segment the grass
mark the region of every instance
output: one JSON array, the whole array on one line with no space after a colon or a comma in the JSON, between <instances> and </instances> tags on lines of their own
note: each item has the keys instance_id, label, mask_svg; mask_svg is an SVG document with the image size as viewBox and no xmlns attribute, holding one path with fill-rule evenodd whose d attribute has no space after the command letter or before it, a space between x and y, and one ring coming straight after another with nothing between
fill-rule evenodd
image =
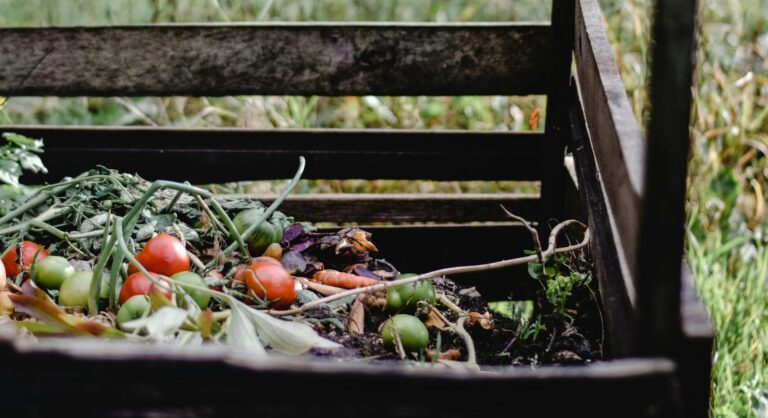
<instances>
[{"instance_id":1,"label":"grass","mask_svg":"<svg viewBox=\"0 0 768 418\"><path fill-rule=\"evenodd\" d=\"M768 18L768 0L699 0L701 9L699 64L691 130L694 141L691 155L687 257L717 333L713 383L712 415L718 417L768 417L768 224L766 220L766 189L768 185ZM0 113L0 123L85 124L150 124L184 126L453 128L460 129L528 130L530 113L545 108L543 97L401 97L325 98L244 96L217 98L14 98ZM503 0L276 0L200 0L102 0L96 1L0 0L0 26L27 25L124 24L181 21L296 20L410 20L414 21L547 20L550 11L539 2ZM627 91L640 121L647 115L645 87L651 0L602 1L606 25ZM455 192L535 189L535 185L513 183L442 183L352 182L302 184L323 191L390 191L394 190Z\"/></svg>"}]
</instances>

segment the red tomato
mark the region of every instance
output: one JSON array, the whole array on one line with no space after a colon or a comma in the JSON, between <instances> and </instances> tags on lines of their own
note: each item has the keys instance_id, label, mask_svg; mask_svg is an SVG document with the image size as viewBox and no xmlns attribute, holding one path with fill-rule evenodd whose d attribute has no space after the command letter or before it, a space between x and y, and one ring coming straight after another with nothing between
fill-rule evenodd
<instances>
[{"instance_id":1,"label":"red tomato","mask_svg":"<svg viewBox=\"0 0 768 418\"><path fill-rule=\"evenodd\" d=\"M275 303L272 306L276 309L287 309L295 302L296 298L295 282L293 278L279 263L275 263L261 260L251 263L243 272L242 276L250 292L252 292L261 299Z\"/></svg>"},{"instance_id":2,"label":"red tomato","mask_svg":"<svg viewBox=\"0 0 768 418\"><path fill-rule=\"evenodd\" d=\"M120 304L124 303L131 297L137 295L148 295L153 284L141 271L128 276L121 287L119 295L119 300ZM163 276L150 272L153 278L157 279L164 285L169 286L168 282L162 279ZM171 291L158 287L158 289L167 299L171 300Z\"/></svg>"},{"instance_id":3,"label":"red tomato","mask_svg":"<svg viewBox=\"0 0 768 418\"><path fill-rule=\"evenodd\" d=\"M180 240L168 234L158 234L149 240L142 251L137 256L137 261L148 270L162 275L169 276L182 271L189 271L190 267L190 258ZM139 270L130 263L128 273L132 274Z\"/></svg>"},{"instance_id":4,"label":"red tomato","mask_svg":"<svg viewBox=\"0 0 768 418\"><path fill-rule=\"evenodd\" d=\"M16 276L24 270L28 269L31 264L36 252L40 249L35 262L38 262L49 255L49 252L32 241L23 241L20 245L21 259L20 261L18 257L18 252L16 247L13 248L3 257L2 261L7 275L12 277Z\"/></svg>"}]
</instances>

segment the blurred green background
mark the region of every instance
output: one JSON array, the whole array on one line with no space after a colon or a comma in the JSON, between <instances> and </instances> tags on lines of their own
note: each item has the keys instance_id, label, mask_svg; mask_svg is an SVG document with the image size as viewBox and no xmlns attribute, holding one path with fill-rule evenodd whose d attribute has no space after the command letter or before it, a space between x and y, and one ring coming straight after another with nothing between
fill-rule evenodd
<instances>
[{"instance_id":1,"label":"blurred green background","mask_svg":"<svg viewBox=\"0 0 768 418\"><path fill-rule=\"evenodd\" d=\"M768 417L768 228L765 193L768 182L768 0L700 0L698 64L691 129L694 142L691 157L688 202L687 257L694 272L698 290L706 304L717 332L713 389L712 415L718 417ZM0 124L74 124L169 125L187 127L235 126L259 128L308 127L360 128L365 127L519 130L541 129L546 101L541 97L306 97L240 96L236 97L108 98L12 98L0 111ZM169 22L338 20L357 21L457 21L548 20L549 1L519 0L323 0L0 0L0 26L107 25ZM651 0L601 1L605 23L628 94L639 120L643 121L646 110L647 55ZM392 191L455 192L536 191L536 184L512 182L367 182L351 180L335 182L302 182L303 190L334 192L383 192ZM222 186L227 191L266 191L278 183L250 183ZM537 110L542 116L538 126L529 119Z\"/></svg>"}]
</instances>

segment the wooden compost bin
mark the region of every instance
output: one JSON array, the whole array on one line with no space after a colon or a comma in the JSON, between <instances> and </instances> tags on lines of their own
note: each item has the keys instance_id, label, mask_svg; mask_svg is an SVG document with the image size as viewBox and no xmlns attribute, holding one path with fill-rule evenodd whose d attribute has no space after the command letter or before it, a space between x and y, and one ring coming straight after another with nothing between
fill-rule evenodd
<instances>
[{"instance_id":1,"label":"wooden compost bin","mask_svg":"<svg viewBox=\"0 0 768 418\"><path fill-rule=\"evenodd\" d=\"M303 195L290 197L280 209L302 220L368 223L386 221L397 225L368 227L386 258L407 272L510 258L531 247L529 232L500 213L499 203L546 228L548 220L575 217L589 223L606 331L607 361L580 366L500 369L496 374L328 363L305 358L256 359L220 347L180 348L73 339L43 339L35 345L0 336L0 379L7 415L47 415L66 411L83 415L119 416L158 414L191 416L248 414L258 416L478 416L501 413L519 416L705 416L708 402L712 332L681 259L692 58L694 1L662 1L655 13L651 119L643 139L617 72L596 0L554 0L551 23L402 24L398 23L300 23L168 25L118 27L14 28L0 30L0 95L55 95L59 96L287 94L298 95L548 95L545 132L478 132L406 130L282 130L16 126L2 128L46 140L44 160L52 175L24 176L27 183L50 181L85 171L98 164L144 176L203 183L290 177L301 154L307 158L306 179L541 180L542 195ZM523 297L536 291L534 280L514 280L525 273L524 269L474 275L471 280L486 295ZM566 169L565 158L576 162Z\"/></svg>"}]
</instances>

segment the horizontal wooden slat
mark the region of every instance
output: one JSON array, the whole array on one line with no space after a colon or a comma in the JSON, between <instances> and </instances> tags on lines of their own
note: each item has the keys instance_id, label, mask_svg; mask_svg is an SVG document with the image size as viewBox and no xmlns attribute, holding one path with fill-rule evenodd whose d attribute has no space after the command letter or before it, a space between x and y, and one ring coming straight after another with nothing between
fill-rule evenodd
<instances>
[{"instance_id":1,"label":"horizontal wooden slat","mask_svg":"<svg viewBox=\"0 0 768 418\"><path fill-rule=\"evenodd\" d=\"M89 401L77 406L78 416L167 416L208 417L212 416L313 417L364 416L372 418L426 416L475 417L499 413L499 403L477 401L490 394L505 393L505 404L514 405L515 415L550 417L562 416L617 417L678 417L673 363L664 359L636 359L569 367L518 367L478 372L439 366L421 367L389 361L377 364L362 360L327 361L322 358L272 356L267 359L219 345L210 344L204 347L140 344L117 341L66 339L10 343L5 336L0 343L5 364L0 373L0 389L15 393L4 402L4 411L10 416L52 416L60 413L63 405L84 393L90 394ZM298 401L295 392L284 389L298 382L308 388ZM328 400L343 392L348 399L330 406ZM120 393L116 394L108 382L119 377ZM413 397L414 387L431 388ZM376 406L371 407L371 392L378 395ZM67 384L61 384L60 376L67 376Z\"/></svg>"},{"instance_id":2,"label":"horizontal wooden slat","mask_svg":"<svg viewBox=\"0 0 768 418\"><path fill-rule=\"evenodd\" d=\"M295 194L288 197L282 204L280 210L300 221L318 222L357 223L388 222L395 223L429 222L444 223L487 222L511 221L500 207L502 205L510 211L527 219L535 219L539 206L539 195L502 193L486 194L351 194ZM269 196L263 197L247 195L268 204L274 199Z\"/></svg>"},{"instance_id":3,"label":"horizontal wooden slat","mask_svg":"<svg viewBox=\"0 0 768 418\"><path fill-rule=\"evenodd\" d=\"M203 183L288 178L293 175L300 155L307 158L306 179L423 179L448 180L539 180L539 155L545 137L540 133L519 133L407 130L279 130L92 127L0 127L0 131L10 131L45 139L43 159L51 175L25 175L22 180L29 183L57 180L66 175L75 175L99 164L126 172L135 172L149 179L165 179Z\"/></svg>"},{"instance_id":4,"label":"horizontal wooden slat","mask_svg":"<svg viewBox=\"0 0 768 418\"><path fill-rule=\"evenodd\" d=\"M77 96L144 95L210 95L253 94L334 95L392 95L545 94L546 60L549 49L549 25L524 23L454 24L268 23L231 25L166 25L114 27L24 28L0 29L0 94Z\"/></svg>"},{"instance_id":5,"label":"horizontal wooden slat","mask_svg":"<svg viewBox=\"0 0 768 418\"><path fill-rule=\"evenodd\" d=\"M609 42L602 24L599 6L596 0L579 0L576 7L576 26L575 53L579 92L583 104L589 136L607 197L609 213L613 228L617 234L618 255L624 277L628 279L627 288L634 304L635 288L634 278L640 216L640 207L643 191L645 160L645 145L617 69Z\"/></svg>"}]
</instances>

